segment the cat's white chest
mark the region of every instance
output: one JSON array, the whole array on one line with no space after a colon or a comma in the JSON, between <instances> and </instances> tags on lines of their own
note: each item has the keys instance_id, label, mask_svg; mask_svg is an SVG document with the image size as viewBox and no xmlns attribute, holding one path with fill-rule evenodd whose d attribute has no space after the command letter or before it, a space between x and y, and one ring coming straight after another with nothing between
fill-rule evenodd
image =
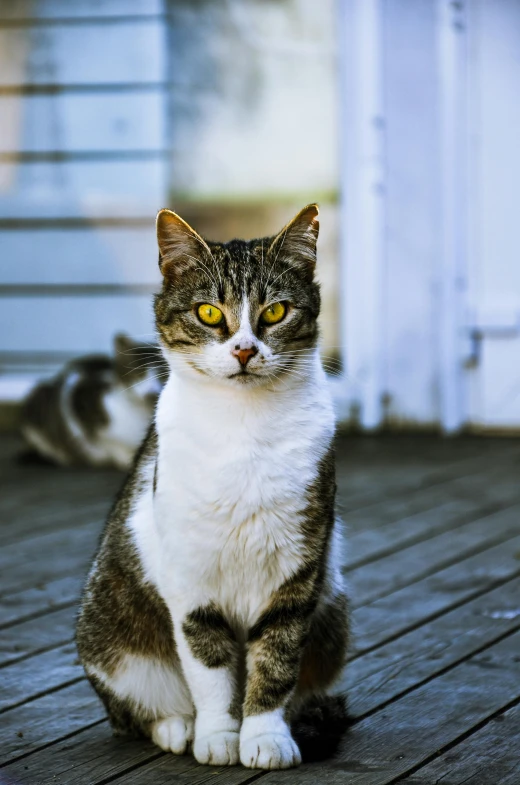
<instances>
[{"instance_id":1,"label":"cat's white chest","mask_svg":"<svg viewBox=\"0 0 520 785\"><path fill-rule=\"evenodd\" d=\"M202 601L217 600L226 610L248 624L268 600L273 590L294 573L302 563L304 544L301 525L307 502L307 491L317 474L319 459L328 445L333 425L330 408L317 406L311 418L307 410L273 408L272 413L261 407L239 412L232 402L218 409L201 407L199 400L191 402L194 408L180 405L174 389L164 391L158 413L159 455L155 508L156 527L161 543L162 580L165 591L178 596L188 587L196 586Z\"/></svg>"}]
</instances>

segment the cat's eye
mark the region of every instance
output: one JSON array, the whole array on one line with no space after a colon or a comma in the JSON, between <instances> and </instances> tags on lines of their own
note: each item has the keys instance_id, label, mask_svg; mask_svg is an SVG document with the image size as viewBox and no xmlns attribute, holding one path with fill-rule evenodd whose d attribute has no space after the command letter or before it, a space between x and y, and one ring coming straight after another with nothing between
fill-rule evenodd
<instances>
[{"instance_id":1,"label":"cat's eye","mask_svg":"<svg viewBox=\"0 0 520 785\"><path fill-rule=\"evenodd\" d=\"M222 322L224 317L222 311L215 306L210 304L203 304L198 306L197 310L197 314L200 320L205 324L213 327L218 326Z\"/></svg>"},{"instance_id":2,"label":"cat's eye","mask_svg":"<svg viewBox=\"0 0 520 785\"><path fill-rule=\"evenodd\" d=\"M276 324L282 320L285 316L287 311L287 307L285 303L281 302L277 302L268 306L261 314L261 322L266 325L271 325Z\"/></svg>"}]
</instances>

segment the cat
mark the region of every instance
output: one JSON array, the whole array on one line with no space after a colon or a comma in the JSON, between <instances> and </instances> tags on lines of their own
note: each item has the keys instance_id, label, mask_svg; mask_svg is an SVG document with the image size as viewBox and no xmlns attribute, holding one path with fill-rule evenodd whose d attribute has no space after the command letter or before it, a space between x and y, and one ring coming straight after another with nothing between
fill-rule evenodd
<instances>
[{"instance_id":1,"label":"cat","mask_svg":"<svg viewBox=\"0 0 520 785\"><path fill-rule=\"evenodd\" d=\"M104 354L86 356L72 360L53 378L40 382L30 393L23 405L21 419L21 432L30 449L45 459L62 466L87 465L128 469L150 423L159 391L161 378L166 375L158 348L153 346L139 346L126 335L120 334L114 338L114 358Z\"/></svg>"},{"instance_id":2,"label":"cat","mask_svg":"<svg viewBox=\"0 0 520 785\"><path fill-rule=\"evenodd\" d=\"M334 414L318 348L319 287L314 278L318 224L318 206L309 204L276 237L222 244L205 240L172 211L160 210L157 223L162 289L155 299L156 325L163 353L172 371L159 399L154 421L109 517L86 584L77 623L77 648L87 676L104 703L115 732L145 734L162 749L183 755L190 748L198 763L272 769L292 767L308 757L304 742L323 752L345 720L344 698L328 692L345 665L348 640L347 598L340 569L341 524L335 517ZM314 723L330 735L320 737Z\"/></svg>"}]
</instances>

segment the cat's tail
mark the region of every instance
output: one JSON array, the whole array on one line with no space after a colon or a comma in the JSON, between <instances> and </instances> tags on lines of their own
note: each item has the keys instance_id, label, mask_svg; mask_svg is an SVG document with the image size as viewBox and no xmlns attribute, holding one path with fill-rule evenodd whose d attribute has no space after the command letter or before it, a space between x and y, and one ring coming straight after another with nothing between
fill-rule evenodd
<instances>
[{"instance_id":1,"label":"cat's tail","mask_svg":"<svg viewBox=\"0 0 520 785\"><path fill-rule=\"evenodd\" d=\"M325 695L313 697L306 701L291 724L292 734L300 749L303 762L307 763L323 760L332 756L337 750L341 740L350 723L345 697L340 695Z\"/></svg>"}]
</instances>

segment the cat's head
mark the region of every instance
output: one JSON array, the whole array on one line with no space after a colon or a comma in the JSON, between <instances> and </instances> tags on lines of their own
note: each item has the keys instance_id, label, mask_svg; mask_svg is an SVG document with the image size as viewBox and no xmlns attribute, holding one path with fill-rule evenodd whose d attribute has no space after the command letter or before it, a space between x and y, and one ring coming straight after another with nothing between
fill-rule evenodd
<instances>
[{"instance_id":1,"label":"cat's head","mask_svg":"<svg viewBox=\"0 0 520 785\"><path fill-rule=\"evenodd\" d=\"M318 207L312 203L306 207L276 236L248 241L234 240L225 244L206 241L174 212L161 209L157 219L160 268L163 276L162 290L155 298L156 325L166 358L173 369L233 385L254 386L272 384L278 379L304 377L306 365L318 339L317 319L320 307L319 287L314 278L318 229Z\"/></svg>"}]
</instances>

